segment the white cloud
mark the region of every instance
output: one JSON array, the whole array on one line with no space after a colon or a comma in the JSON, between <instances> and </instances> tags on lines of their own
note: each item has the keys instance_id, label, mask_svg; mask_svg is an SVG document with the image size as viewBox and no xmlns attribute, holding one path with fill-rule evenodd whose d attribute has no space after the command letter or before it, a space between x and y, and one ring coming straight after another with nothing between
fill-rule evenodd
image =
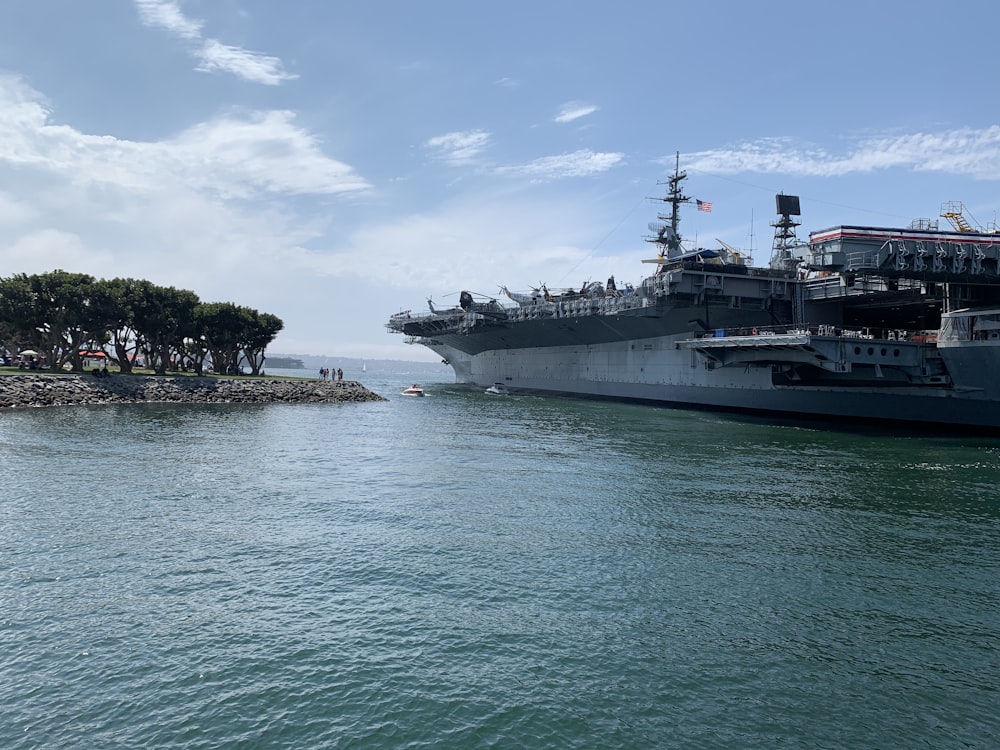
<instances>
[{"instance_id":1,"label":"white cloud","mask_svg":"<svg viewBox=\"0 0 1000 750\"><path fill-rule=\"evenodd\" d=\"M5 267L18 269L29 268L34 272L45 272L57 269L72 270L100 267L108 267L109 253L92 253L84 241L75 233L49 228L27 233L18 237L7 246L0 244L0 257ZM81 272L94 273L89 270Z\"/></svg>"},{"instance_id":2,"label":"white cloud","mask_svg":"<svg viewBox=\"0 0 1000 750\"><path fill-rule=\"evenodd\" d=\"M623 162L624 154L619 152L595 153L588 149L584 149L571 153L541 158L523 165L503 167L494 170L499 174L511 174L528 176L542 180L550 180L571 177L587 176L604 172Z\"/></svg>"},{"instance_id":3,"label":"white cloud","mask_svg":"<svg viewBox=\"0 0 1000 750\"><path fill-rule=\"evenodd\" d=\"M542 193L533 190L527 196L467 194L461 196L426 213L406 215L356 229L339 247L322 252L299 250L293 262L302 278L339 278L374 285L387 301L383 308L392 311L392 301L403 301L404 306L422 306L427 294L433 294L436 303L449 304L445 295L467 289L479 294L499 296L499 284L506 284L515 290L525 290L527 285L545 282L552 287L577 286L585 279L605 278L622 266L590 250L594 235L606 231L605 218L594 213L581 217L580 207L573 196L539 198Z\"/></svg>"},{"instance_id":4,"label":"white cloud","mask_svg":"<svg viewBox=\"0 0 1000 750\"><path fill-rule=\"evenodd\" d=\"M554 122L559 123L568 123L591 114L598 110L597 106L591 104L579 102L567 102L562 107L558 115L554 118Z\"/></svg>"},{"instance_id":5,"label":"white cloud","mask_svg":"<svg viewBox=\"0 0 1000 750\"><path fill-rule=\"evenodd\" d=\"M294 260L301 246L321 235L326 218L297 213L289 204L296 196L341 194L366 190L370 186L346 165L323 155L316 137L295 125L290 112L264 112L226 117L196 125L168 141L138 142L81 133L69 126L52 124L42 99L19 79L0 76L0 174L17 174L18 196L0 192L0 267L7 272L37 273L62 268L102 277L131 276L194 290L204 299L229 300L283 314L256 300L272 298L271 289L287 289L287 298L295 301Z\"/></svg>"},{"instance_id":6,"label":"white cloud","mask_svg":"<svg viewBox=\"0 0 1000 750\"><path fill-rule=\"evenodd\" d=\"M371 186L347 165L323 155L316 137L294 124L294 113L286 111L253 112L243 117L228 116L194 126L160 147L175 164L177 174L189 184L199 185L222 195L248 197L260 190L270 193L303 194L336 194L367 190Z\"/></svg>"},{"instance_id":7,"label":"white cloud","mask_svg":"<svg viewBox=\"0 0 1000 750\"><path fill-rule=\"evenodd\" d=\"M16 196L7 192L0 191L0 226L18 224L32 219L38 216L38 209Z\"/></svg>"},{"instance_id":8,"label":"white cloud","mask_svg":"<svg viewBox=\"0 0 1000 750\"><path fill-rule=\"evenodd\" d=\"M452 165L459 165L471 163L483 150L488 144L491 137L489 133L481 130L460 132L453 132L431 138L426 141L425 146L438 158Z\"/></svg>"},{"instance_id":9,"label":"white cloud","mask_svg":"<svg viewBox=\"0 0 1000 750\"><path fill-rule=\"evenodd\" d=\"M896 168L908 170L938 172L987 180L1000 180L1000 124L981 129L965 128L941 132L877 136L861 139L844 154L834 154L822 148L805 145L786 138L764 139L727 149L699 152L685 159L688 168L720 174L747 172L793 174L828 177ZM673 157L661 161L672 164Z\"/></svg>"},{"instance_id":10,"label":"white cloud","mask_svg":"<svg viewBox=\"0 0 1000 750\"><path fill-rule=\"evenodd\" d=\"M142 22L147 26L163 28L180 37L187 39L199 39L203 22L189 20L183 15L177 2L170 0L135 0Z\"/></svg>"},{"instance_id":11,"label":"white cloud","mask_svg":"<svg viewBox=\"0 0 1000 750\"><path fill-rule=\"evenodd\" d=\"M281 59L225 44L213 38L203 38L201 32L204 23L186 18L175 0L134 0L138 9L142 23L148 26L162 28L186 41L194 43L201 41L200 45L193 46L191 52L199 61L197 70L205 72L222 72L231 73L252 82L268 85L277 85L286 80L294 79L299 76L283 71Z\"/></svg>"},{"instance_id":12,"label":"white cloud","mask_svg":"<svg viewBox=\"0 0 1000 750\"><path fill-rule=\"evenodd\" d=\"M280 59L256 53L239 48L223 44L213 39L208 39L204 44L198 55L201 62L196 69L207 72L219 71L232 73L247 80L268 85L277 85L282 81L296 78L299 76L283 72Z\"/></svg>"},{"instance_id":13,"label":"white cloud","mask_svg":"<svg viewBox=\"0 0 1000 750\"><path fill-rule=\"evenodd\" d=\"M18 79L0 76L0 164L37 167L51 174L70 176L75 183L103 185L112 189L154 192L167 188L195 189L214 196L250 198L265 194L324 195L365 191L371 186L349 166L323 154L317 138L294 123L294 114L287 111L267 111L225 116L193 126L172 139L159 142L139 142L81 133L68 126L49 123L49 112L39 96Z\"/></svg>"}]
</instances>

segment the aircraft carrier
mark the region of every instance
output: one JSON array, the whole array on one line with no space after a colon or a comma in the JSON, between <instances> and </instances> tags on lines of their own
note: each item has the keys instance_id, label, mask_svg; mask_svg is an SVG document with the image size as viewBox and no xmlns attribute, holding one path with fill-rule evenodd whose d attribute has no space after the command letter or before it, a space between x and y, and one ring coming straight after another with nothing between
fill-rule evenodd
<instances>
[{"instance_id":1,"label":"aircraft carrier","mask_svg":"<svg viewBox=\"0 0 1000 750\"><path fill-rule=\"evenodd\" d=\"M753 267L741 252L723 243L719 249L686 248L679 231L681 207L693 202L681 189L686 176L677 164L662 202L668 207L650 227L657 257L642 261L653 267L637 286L593 283L574 290L552 291L543 286L527 294L504 293L493 300L462 291L458 307L392 315L386 327L436 352L454 370L456 382L484 387L502 382L510 393L557 394L654 402L667 405L777 414L821 420L901 423L1000 432L1000 232L972 225L961 203L945 203L941 213L946 229L936 220L917 220L906 228L838 226L811 233L807 242L797 239L799 199L791 195L776 195L775 235L769 266Z\"/></svg>"}]
</instances>

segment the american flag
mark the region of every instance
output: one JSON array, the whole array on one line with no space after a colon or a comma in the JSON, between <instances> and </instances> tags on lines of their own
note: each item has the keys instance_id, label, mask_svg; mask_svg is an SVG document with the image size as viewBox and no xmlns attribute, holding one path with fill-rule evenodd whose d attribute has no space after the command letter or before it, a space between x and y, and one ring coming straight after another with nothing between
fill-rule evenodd
<instances>
[{"instance_id":1,"label":"american flag","mask_svg":"<svg viewBox=\"0 0 1000 750\"><path fill-rule=\"evenodd\" d=\"M697 210L707 212L712 212L712 204L713 203L696 199Z\"/></svg>"}]
</instances>

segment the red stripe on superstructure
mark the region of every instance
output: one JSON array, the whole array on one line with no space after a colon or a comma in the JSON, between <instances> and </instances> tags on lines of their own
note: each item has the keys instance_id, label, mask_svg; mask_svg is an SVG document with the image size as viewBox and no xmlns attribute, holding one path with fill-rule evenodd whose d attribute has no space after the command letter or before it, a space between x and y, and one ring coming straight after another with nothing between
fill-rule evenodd
<instances>
[{"instance_id":1,"label":"red stripe on superstructure","mask_svg":"<svg viewBox=\"0 0 1000 750\"><path fill-rule=\"evenodd\" d=\"M872 239L924 241L941 241L959 244L1000 244L1000 235L977 233L959 233L923 232L908 230L900 230L856 227L842 228L830 230L823 230L810 234L810 244L828 241L836 239Z\"/></svg>"}]
</instances>

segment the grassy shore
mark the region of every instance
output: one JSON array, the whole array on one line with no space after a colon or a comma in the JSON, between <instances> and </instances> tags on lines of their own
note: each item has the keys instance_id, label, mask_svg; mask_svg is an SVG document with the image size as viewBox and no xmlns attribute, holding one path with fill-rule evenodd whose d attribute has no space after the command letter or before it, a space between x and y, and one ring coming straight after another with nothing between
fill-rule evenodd
<instances>
[{"instance_id":1,"label":"grassy shore","mask_svg":"<svg viewBox=\"0 0 1000 750\"><path fill-rule=\"evenodd\" d=\"M277 376L264 374L256 376L248 375L222 375L211 373L205 373L200 376L191 372L180 372L168 371L164 377L182 377L242 380L247 379L282 380L296 381L301 380L312 380L316 378L305 376ZM67 370L53 371L49 369L23 370L16 367L10 367L0 366L0 376L15 375L62 376L69 375L92 376L92 368L75 373ZM153 370L135 368L131 373L123 374L116 368L108 368L109 374L115 377L158 377Z\"/></svg>"}]
</instances>

